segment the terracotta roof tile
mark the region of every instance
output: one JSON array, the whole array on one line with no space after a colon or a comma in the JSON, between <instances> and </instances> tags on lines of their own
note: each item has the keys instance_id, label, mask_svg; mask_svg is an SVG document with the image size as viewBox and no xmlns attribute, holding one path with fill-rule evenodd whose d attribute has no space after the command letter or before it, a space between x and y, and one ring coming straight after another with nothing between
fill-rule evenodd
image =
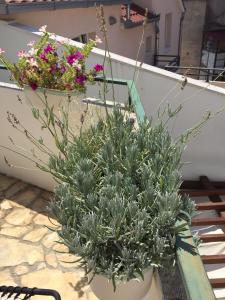
<instances>
[{"instance_id":1,"label":"terracotta roof tile","mask_svg":"<svg viewBox=\"0 0 225 300\"><path fill-rule=\"evenodd\" d=\"M130 20L135 23L138 23L144 21L144 16L143 16L139 14L134 10L130 9ZM121 5L121 16L124 21L127 21L128 19L127 13L127 9L126 5Z\"/></svg>"},{"instance_id":2,"label":"terracotta roof tile","mask_svg":"<svg viewBox=\"0 0 225 300\"><path fill-rule=\"evenodd\" d=\"M130 6L130 19L128 19L134 23L140 23L144 21L146 12L145 13L145 9L133 3L131 3ZM128 20L127 13L127 5L121 5L121 16L124 22ZM147 15L147 19L152 19L150 18L157 16L151 12L148 12Z\"/></svg>"}]
</instances>

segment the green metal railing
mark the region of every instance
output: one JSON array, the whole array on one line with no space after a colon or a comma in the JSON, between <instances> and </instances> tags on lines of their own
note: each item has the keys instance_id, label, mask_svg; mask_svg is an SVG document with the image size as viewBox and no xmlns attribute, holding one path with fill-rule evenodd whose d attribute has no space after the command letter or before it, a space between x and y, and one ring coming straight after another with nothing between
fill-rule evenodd
<instances>
[{"instance_id":1,"label":"green metal railing","mask_svg":"<svg viewBox=\"0 0 225 300\"><path fill-rule=\"evenodd\" d=\"M185 229L182 234L179 234L176 239L176 246L177 260L180 272L182 277L186 292L187 298L189 300L216 300L213 291L206 273L201 259L192 237L189 227L185 224ZM106 78L96 78L96 81L100 82L104 82L111 83L114 85L119 85L126 86L128 91L128 103L133 105L135 111L137 116L138 122L143 122L145 117L145 113L144 108L142 104L137 90L135 84L132 80L126 80ZM6 69L1 67L0 67L0 69ZM178 225L182 225L180 222Z\"/></svg>"}]
</instances>

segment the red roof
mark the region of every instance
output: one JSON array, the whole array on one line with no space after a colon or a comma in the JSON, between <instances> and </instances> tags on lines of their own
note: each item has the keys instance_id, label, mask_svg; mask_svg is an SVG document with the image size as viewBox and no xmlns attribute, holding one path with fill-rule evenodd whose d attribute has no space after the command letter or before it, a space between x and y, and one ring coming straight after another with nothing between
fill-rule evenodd
<instances>
[{"instance_id":1,"label":"red roof","mask_svg":"<svg viewBox=\"0 0 225 300\"><path fill-rule=\"evenodd\" d=\"M133 22L134 23L139 23L143 22L145 18L146 10L143 8L133 3L131 4L130 5L130 16L129 20ZM121 16L124 22L128 20L127 13L127 5L121 5ZM147 18L149 19L154 15L150 12L147 13Z\"/></svg>"}]
</instances>

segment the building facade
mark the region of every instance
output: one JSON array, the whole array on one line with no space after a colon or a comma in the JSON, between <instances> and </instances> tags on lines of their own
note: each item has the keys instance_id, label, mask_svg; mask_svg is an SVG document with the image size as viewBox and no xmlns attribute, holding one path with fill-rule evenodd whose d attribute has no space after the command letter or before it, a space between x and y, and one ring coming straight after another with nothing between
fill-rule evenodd
<instances>
[{"instance_id":1,"label":"building facade","mask_svg":"<svg viewBox=\"0 0 225 300\"><path fill-rule=\"evenodd\" d=\"M173 57L179 55L180 27L180 21L183 15L184 9L180 0L138 0L134 3L128 0L122 1L117 0L115 1L100 1L104 6L104 11L107 28L107 33L110 51L129 58L136 59L140 43L142 43L137 60L150 64L156 64L155 57L159 55L168 55ZM95 35L102 36L96 15L96 9L94 5L94 1L79 1L84 3L83 7L69 7L69 1L60 1L55 3L62 3L57 7L45 6L45 2L40 6L41 1L37 2L23 2L16 2L20 0L7 0L7 5L5 9L2 5L0 19L13 20L24 25L31 26L38 28L46 24L50 32L83 42L86 42L90 38L94 38ZM143 21L145 17L145 7L148 10L147 21L144 31L144 37L142 40L143 26ZM12 3L15 7L15 2L17 7L12 9ZM98 46L104 48L104 44ZM6 0L0 0L1 3ZM74 3L78 1L70 1Z\"/></svg>"}]
</instances>

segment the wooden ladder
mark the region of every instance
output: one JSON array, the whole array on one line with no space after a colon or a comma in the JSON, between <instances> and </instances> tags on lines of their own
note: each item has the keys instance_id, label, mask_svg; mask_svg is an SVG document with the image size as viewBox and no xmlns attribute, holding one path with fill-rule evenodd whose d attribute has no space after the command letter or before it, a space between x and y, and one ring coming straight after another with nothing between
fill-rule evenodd
<instances>
[{"instance_id":1,"label":"wooden ladder","mask_svg":"<svg viewBox=\"0 0 225 300\"><path fill-rule=\"evenodd\" d=\"M181 194L188 194L191 198L206 196L209 198L210 202L200 203L196 205L198 211L216 210L218 216L209 218L197 218L193 219L192 224L194 226L220 225L225 225L225 203L220 196L225 195L225 182L210 181L207 176L200 176L199 181L184 181L181 187ZM200 235L200 238L203 243L216 242L225 242L225 233L221 234L208 234ZM203 255L201 257L204 264L218 264L225 263L225 255ZM225 273L224 278L220 278L210 279L210 282L213 288L225 288Z\"/></svg>"}]
</instances>

